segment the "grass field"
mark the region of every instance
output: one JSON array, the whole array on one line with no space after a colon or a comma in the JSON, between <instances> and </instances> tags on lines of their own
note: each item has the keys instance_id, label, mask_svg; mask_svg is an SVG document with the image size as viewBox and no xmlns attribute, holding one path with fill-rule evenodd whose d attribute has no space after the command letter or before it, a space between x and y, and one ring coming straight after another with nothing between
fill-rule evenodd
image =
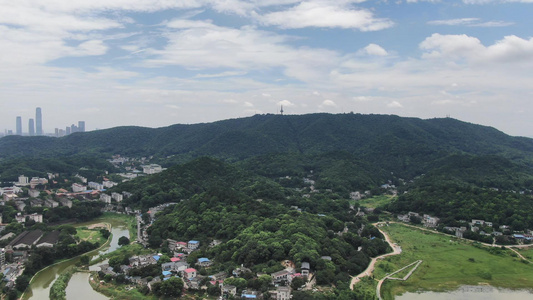
<instances>
[{"instance_id":1,"label":"grass field","mask_svg":"<svg viewBox=\"0 0 533 300\"><path fill-rule=\"evenodd\" d=\"M527 259L532 262L533 262L533 245L528 248L519 248L521 249L515 248L515 249Z\"/></svg>"},{"instance_id":2,"label":"grass field","mask_svg":"<svg viewBox=\"0 0 533 300\"><path fill-rule=\"evenodd\" d=\"M462 285L479 285L488 284L495 287L515 289L530 289L533 285L533 264L527 264L512 255L511 251L498 248L490 248L474 245L470 242L438 234L426 232L397 224L381 227L397 243L402 247L402 254L390 257L378 263L374 275L376 279L381 279L387 274L420 259L424 261L413 274L410 279L404 282L394 281L386 281L382 290L382 296L386 299L392 299L393 295L397 295L407 291L429 290L436 291L453 290Z\"/></svg>"},{"instance_id":3,"label":"grass field","mask_svg":"<svg viewBox=\"0 0 533 300\"><path fill-rule=\"evenodd\" d=\"M77 230L76 236L80 238L80 241L88 241L92 243L97 242L101 245L102 244L106 242L106 239L102 237L101 232L100 234L99 229L87 229L87 227L78 227Z\"/></svg>"},{"instance_id":4,"label":"grass field","mask_svg":"<svg viewBox=\"0 0 533 300\"><path fill-rule=\"evenodd\" d=\"M381 206L390 202L394 199L394 196L390 195L378 195L380 196L376 196L369 198L365 198L361 200L356 201L352 201L352 203L357 203L361 205L363 207L371 208L375 208Z\"/></svg>"}]
</instances>

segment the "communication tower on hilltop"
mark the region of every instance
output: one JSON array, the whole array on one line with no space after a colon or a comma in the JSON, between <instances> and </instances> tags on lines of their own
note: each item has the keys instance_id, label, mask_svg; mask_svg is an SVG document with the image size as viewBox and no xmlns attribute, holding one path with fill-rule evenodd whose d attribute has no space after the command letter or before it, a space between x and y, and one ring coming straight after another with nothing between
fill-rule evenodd
<instances>
[{"instance_id":1,"label":"communication tower on hilltop","mask_svg":"<svg viewBox=\"0 0 533 300\"><path fill-rule=\"evenodd\" d=\"M284 113L283 108L283 107L281 104L280 114L283 115L283 111Z\"/></svg>"}]
</instances>

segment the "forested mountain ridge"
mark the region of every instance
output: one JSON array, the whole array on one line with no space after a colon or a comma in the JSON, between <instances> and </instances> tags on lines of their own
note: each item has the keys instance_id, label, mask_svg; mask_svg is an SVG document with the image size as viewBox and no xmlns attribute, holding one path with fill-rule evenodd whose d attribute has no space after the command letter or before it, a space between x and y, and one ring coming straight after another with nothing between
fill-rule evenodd
<instances>
[{"instance_id":1,"label":"forested mountain ridge","mask_svg":"<svg viewBox=\"0 0 533 300\"><path fill-rule=\"evenodd\" d=\"M62 138L10 136L0 139L0 159L19 157L55 158L82 155L98 156L107 158L113 154L138 157L143 156L153 156L161 158L161 163L168 166L188 161L194 157L209 156L231 161L238 161L275 153L311 156L344 152L375 168L409 178L425 172L434 161L456 153L479 155L496 155L520 165L533 166L533 139L509 136L493 128L468 123L449 118L424 120L415 118L407 118L390 115L332 114L321 113L302 115L256 115L251 117L226 120L210 123L187 125L180 124L154 129L139 127L120 127L84 133L76 133Z\"/></svg>"}]
</instances>

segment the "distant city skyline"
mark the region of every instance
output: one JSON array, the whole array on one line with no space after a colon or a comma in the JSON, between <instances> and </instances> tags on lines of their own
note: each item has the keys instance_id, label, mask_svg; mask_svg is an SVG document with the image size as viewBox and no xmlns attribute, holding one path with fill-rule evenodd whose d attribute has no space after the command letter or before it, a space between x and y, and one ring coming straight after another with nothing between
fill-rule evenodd
<instances>
[{"instance_id":1,"label":"distant city skyline","mask_svg":"<svg viewBox=\"0 0 533 300\"><path fill-rule=\"evenodd\" d=\"M0 62L0 128L16 131L14 119L22 115L25 125L37 106L43 110L42 130L47 134L81 120L87 121L87 130L129 125L151 127L198 123L277 112L282 104L286 115L323 112L334 113L390 114L427 119L447 116L468 122L494 127L508 134L533 137L533 92L530 87L533 76L533 0L406 0L384 1L347 0L290 0L276 1L239 0L225 1L203 0L173 1L147 0L109 0L105 1L67 0L46 1L27 0L23 1L4 1L0 18L2 54ZM35 116L36 134L40 134L39 119Z\"/></svg>"},{"instance_id":2,"label":"distant city skyline","mask_svg":"<svg viewBox=\"0 0 533 300\"><path fill-rule=\"evenodd\" d=\"M15 125L15 132L10 128L5 128L4 133L0 135L28 135L26 136L45 135L54 136L58 137L70 134L76 132L86 132L85 121L77 121L77 125L71 124L70 126L66 126L65 129L60 129L56 127L53 131L47 132L43 130L42 124L43 116L42 109L38 106L35 110L35 119L37 122L35 123L33 118L28 119L28 123L27 131L24 130L23 123L23 116L16 116Z\"/></svg>"}]
</instances>

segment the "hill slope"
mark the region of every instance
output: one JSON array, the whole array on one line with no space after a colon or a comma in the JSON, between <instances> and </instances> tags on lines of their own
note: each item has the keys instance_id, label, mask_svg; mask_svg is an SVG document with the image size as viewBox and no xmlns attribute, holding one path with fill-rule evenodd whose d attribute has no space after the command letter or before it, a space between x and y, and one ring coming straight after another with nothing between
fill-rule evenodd
<instances>
[{"instance_id":1,"label":"hill slope","mask_svg":"<svg viewBox=\"0 0 533 300\"><path fill-rule=\"evenodd\" d=\"M332 114L309 114L305 115L256 115L252 117L220 121L212 123L172 126L154 129L138 127L121 127L85 133L77 133L61 138L11 136L0 139L0 158L27 157L55 157L85 154L107 156L118 154L129 156L150 156L163 157L174 156L168 164L187 161L192 158L205 155L233 161L274 153L287 153L312 155L338 151L344 151L373 166L408 177L423 173L431 162L454 153L500 156L522 165L533 166L533 139L509 136L493 128L468 123L448 118L424 120L415 118L404 118L390 115Z\"/></svg>"}]
</instances>

